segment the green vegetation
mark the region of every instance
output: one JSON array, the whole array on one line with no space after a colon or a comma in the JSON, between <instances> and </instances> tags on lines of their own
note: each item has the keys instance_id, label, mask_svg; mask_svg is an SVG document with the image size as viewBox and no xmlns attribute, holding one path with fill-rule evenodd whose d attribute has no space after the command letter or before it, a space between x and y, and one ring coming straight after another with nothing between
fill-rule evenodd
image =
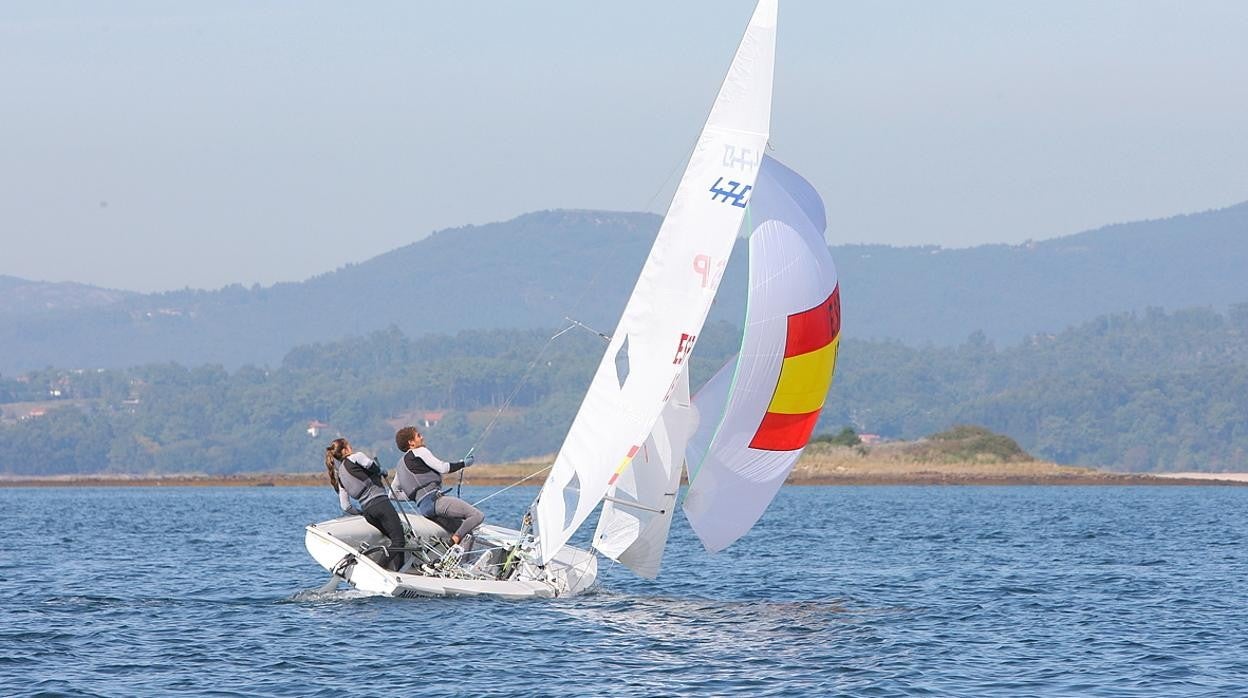
<instances>
[{"instance_id":1,"label":"green vegetation","mask_svg":"<svg viewBox=\"0 0 1248 698\"><path fill-rule=\"evenodd\" d=\"M913 348L894 343L846 343L842 349L837 378L821 419L824 424L854 424L860 431L909 440L946 429L955 424L976 424L1013 438L1032 455L1064 464L1102 466L1141 472L1170 470L1220 471L1248 469L1248 304L1239 304L1225 314L1202 308L1166 313L1155 308L1142 313L1105 316L1057 334L1033 336L1017 346L999 350L978 333L956 348Z\"/></svg>"},{"instance_id":2,"label":"green vegetation","mask_svg":"<svg viewBox=\"0 0 1248 698\"><path fill-rule=\"evenodd\" d=\"M825 443L833 445L851 447L861 445L862 441L861 439L852 427L844 427L838 434L831 434L827 433L814 435L811 439L811 443Z\"/></svg>"},{"instance_id":3,"label":"green vegetation","mask_svg":"<svg viewBox=\"0 0 1248 698\"><path fill-rule=\"evenodd\" d=\"M949 462L985 462L1000 463L1033 461L1034 459L1022 449L1014 439L979 426L967 425L958 425L950 429L930 436L922 445L922 449L931 459Z\"/></svg>"},{"instance_id":4,"label":"green vegetation","mask_svg":"<svg viewBox=\"0 0 1248 698\"><path fill-rule=\"evenodd\" d=\"M498 462L555 452L568 428L605 346L601 338L585 331L569 332L547 346L550 331L521 330L465 331L451 337L406 338L394 328L357 338L301 347L289 353L274 371L247 366L231 373L218 366L184 367L173 364L155 364L127 370L71 371L47 369L0 381L0 403L21 403L22 410L7 410L0 431L8 455L0 459L0 474L160 473L193 472L211 474L264 471L298 472L320 468L325 444L340 434L387 465L399 455L393 444L394 429L405 424L421 424L434 451L446 458L460 457L490 429L476 449L479 460ZM694 380L705 380L726 355L736 333L727 324L706 328L698 347L717 359L695 368ZM317 437L307 433L313 421L329 425ZM26 416L32 408L47 412L35 417Z\"/></svg>"},{"instance_id":5,"label":"green vegetation","mask_svg":"<svg viewBox=\"0 0 1248 698\"><path fill-rule=\"evenodd\" d=\"M387 464L399 456L391 440L396 426L437 419L426 431L435 453L457 458L480 439L487 424L495 423L476 450L482 461L502 461L553 453L563 438L605 346L600 338L578 329L547 345L552 330L464 331L452 336L410 338L393 329L296 348L274 369L152 364L124 370L43 370L0 379L0 438L6 446L0 474L317 471L327 442L340 433ZM820 440L852 442L865 432L905 440L936 433L928 442L949 457L1016 459L1028 452L1058 463L1106 466L1135 471L1248 469L1248 307L1245 303L1224 314L1205 309L1106 316L1056 335L1039 335L1009 349L998 349L980 333L955 348L912 348L893 342L843 341L838 373L818 428L839 433ZM695 387L735 351L736 332L727 324L711 323L700 337L693 367ZM313 420L330 425L314 438L306 432Z\"/></svg>"}]
</instances>

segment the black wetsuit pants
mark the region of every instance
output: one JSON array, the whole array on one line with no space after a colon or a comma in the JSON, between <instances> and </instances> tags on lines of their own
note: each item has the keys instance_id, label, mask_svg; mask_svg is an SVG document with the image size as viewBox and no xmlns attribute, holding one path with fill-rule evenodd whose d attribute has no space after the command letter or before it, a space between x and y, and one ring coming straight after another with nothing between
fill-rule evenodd
<instances>
[{"instance_id":1,"label":"black wetsuit pants","mask_svg":"<svg viewBox=\"0 0 1248 698\"><path fill-rule=\"evenodd\" d=\"M404 530L398 515L388 498L376 498L363 507L363 516L369 523L390 539L390 546L397 547L406 547ZM390 551L388 555L381 558L378 562L383 568L398 571L402 566L405 558L403 551Z\"/></svg>"}]
</instances>

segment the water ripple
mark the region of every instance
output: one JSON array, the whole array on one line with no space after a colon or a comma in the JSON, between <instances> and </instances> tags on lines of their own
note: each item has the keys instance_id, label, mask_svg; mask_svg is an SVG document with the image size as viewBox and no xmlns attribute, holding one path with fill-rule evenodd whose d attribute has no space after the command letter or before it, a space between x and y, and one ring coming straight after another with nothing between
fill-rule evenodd
<instances>
[{"instance_id":1,"label":"water ripple","mask_svg":"<svg viewBox=\"0 0 1248 698\"><path fill-rule=\"evenodd\" d=\"M302 549L302 525L331 514L334 505L322 488L203 489L0 490L0 503L14 532L0 542L0 695L209 695L314 696L428 694L484 696L557 695L1153 696L1242 694L1248 681L1245 531L1248 493L1238 488L827 487L785 489L759 526L739 544L716 556L705 554L679 517L659 580L642 580L613 564L603 564L601 585L591 595L546 601L387 599L347 589L320 591L326 577ZM533 490L516 489L491 501L492 520L515 520Z\"/></svg>"}]
</instances>

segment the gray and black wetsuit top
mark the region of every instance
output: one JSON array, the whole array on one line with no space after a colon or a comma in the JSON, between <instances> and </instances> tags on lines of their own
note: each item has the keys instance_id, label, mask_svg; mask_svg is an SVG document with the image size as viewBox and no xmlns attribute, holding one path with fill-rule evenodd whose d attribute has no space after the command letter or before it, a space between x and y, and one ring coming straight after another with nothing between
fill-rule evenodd
<instances>
[{"instance_id":1,"label":"gray and black wetsuit top","mask_svg":"<svg viewBox=\"0 0 1248 698\"><path fill-rule=\"evenodd\" d=\"M343 503L343 493L358 502L360 509L364 509L369 503L387 496L380 467L364 453L353 453L345 459L337 463L337 474L340 485L340 503Z\"/></svg>"},{"instance_id":2,"label":"gray and black wetsuit top","mask_svg":"<svg viewBox=\"0 0 1248 698\"><path fill-rule=\"evenodd\" d=\"M418 502L425 496L441 489L443 475L463 469L466 464L462 461L450 463L438 459L428 448L422 446L405 452L396 467L395 481L399 490L405 494L410 501Z\"/></svg>"}]
</instances>

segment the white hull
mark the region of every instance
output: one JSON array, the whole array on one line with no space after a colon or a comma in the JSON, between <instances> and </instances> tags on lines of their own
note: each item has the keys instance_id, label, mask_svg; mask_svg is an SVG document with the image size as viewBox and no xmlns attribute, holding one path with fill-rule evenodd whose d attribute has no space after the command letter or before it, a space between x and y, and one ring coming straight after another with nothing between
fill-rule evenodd
<instances>
[{"instance_id":1,"label":"white hull","mask_svg":"<svg viewBox=\"0 0 1248 698\"><path fill-rule=\"evenodd\" d=\"M328 571L335 572L352 586L364 592L399 597L434 597L489 596L504 598L549 598L575 595L590 587L597 578L597 557L590 552L565 546L544 569L535 565L529 552L522 549L516 557L515 570L504 579L498 579L505 558L519 536L518 531L484 524L477 531L473 562L431 575L420 570L421 561L411 554L404 570L395 572L382 568L370 556L362 555L360 550L385 544L389 541L361 516L347 516L306 526L305 545L314 559ZM438 525L420 516L408 513L406 519L413 529L415 540L408 540L408 548L444 549L447 535Z\"/></svg>"}]
</instances>

